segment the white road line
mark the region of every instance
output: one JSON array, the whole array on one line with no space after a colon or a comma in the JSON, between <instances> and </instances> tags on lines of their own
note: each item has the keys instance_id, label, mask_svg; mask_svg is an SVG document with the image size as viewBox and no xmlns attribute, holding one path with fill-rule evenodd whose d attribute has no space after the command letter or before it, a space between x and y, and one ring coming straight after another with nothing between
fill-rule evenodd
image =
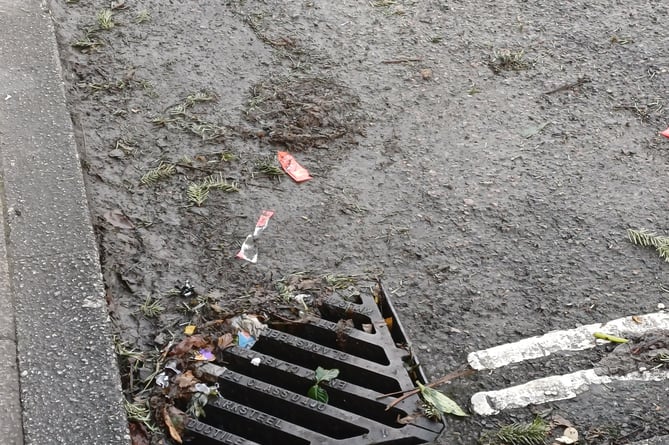
<instances>
[{"instance_id":1,"label":"white road line","mask_svg":"<svg viewBox=\"0 0 669 445\"><path fill-rule=\"evenodd\" d=\"M591 348L596 345L593 335L597 331L616 336L637 335L656 329L669 329L669 313L659 312L633 317L626 317L600 324L585 325L574 329L550 332L544 335L527 338L514 343L510 343L470 353L467 358L470 366L476 370L495 369L509 364L537 358L546 357L555 352L562 351L576 351Z\"/></svg>"},{"instance_id":2,"label":"white road line","mask_svg":"<svg viewBox=\"0 0 669 445\"><path fill-rule=\"evenodd\" d=\"M520 408L532 404L540 404L560 400L571 399L588 390L592 384L605 384L614 381L656 381L669 380L669 371L657 369L641 373L635 372L622 376L614 376L598 375L591 369L568 374L537 379L523 384L495 391L480 392L473 395L471 399L472 408L478 415L494 415L505 409Z\"/></svg>"}]
</instances>

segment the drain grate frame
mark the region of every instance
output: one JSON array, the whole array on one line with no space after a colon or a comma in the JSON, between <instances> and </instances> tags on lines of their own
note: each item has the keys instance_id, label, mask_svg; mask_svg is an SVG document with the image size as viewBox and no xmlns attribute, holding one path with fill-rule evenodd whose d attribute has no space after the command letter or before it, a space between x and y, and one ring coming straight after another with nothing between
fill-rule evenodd
<instances>
[{"instance_id":1,"label":"drain grate frame","mask_svg":"<svg viewBox=\"0 0 669 445\"><path fill-rule=\"evenodd\" d=\"M379 281L373 291L362 292L353 302L335 292L320 301L318 307L321 317L311 317L297 323L272 323L251 349L235 346L227 348L212 362L199 365L195 374L203 380L218 383L220 397L209 402L205 408L206 416L201 419L188 418L185 423L184 443L194 445L251 444L335 444L366 445L370 444L407 445L433 442L442 431L444 424L419 415L409 424L398 423L398 419L420 411L420 398L416 396L405 399L388 411L384 408L398 396L380 397L385 393L415 389L415 380L425 383L426 379L416 357L408 349L407 337L384 287ZM340 370L338 378L323 384L329 396L327 404L306 397L308 389L314 382L314 370L318 367Z\"/></svg>"}]
</instances>

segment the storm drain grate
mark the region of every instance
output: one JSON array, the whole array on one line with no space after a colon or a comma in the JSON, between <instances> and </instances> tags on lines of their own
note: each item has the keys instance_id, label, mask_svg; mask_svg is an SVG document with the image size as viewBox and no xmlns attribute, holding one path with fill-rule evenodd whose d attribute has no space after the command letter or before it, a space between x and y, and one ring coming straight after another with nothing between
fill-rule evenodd
<instances>
[{"instance_id":1,"label":"storm drain grate","mask_svg":"<svg viewBox=\"0 0 669 445\"><path fill-rule=\"evenodd\" d=\"M301 323L272 325L251 349L232 347L226 349L216 362L204 364L199 370L201 377L218 383L221 397L208 403L205 409L206 416L198 420L190 418L185 423L186 436L184 443L195 445L236 444L400 444L405 445L425 443L435 440L443 428L443 424L418 415L410 424L399 423L398 419L420 410L417 396L410 397L386 412L385 407L394 397L378 398L383 394L414 388L414 380L426 381L417 362L403 346L407 344L407 339L384 289L379 285L374 293L360 295L355 302L347 301L334 293L320 304L321 318L314 318ZM313 384L314 370L318 367L340 370L338 378L324 385L330 400L325 404L307 397L308 388ZM341 320L352 320L352 325Z\"/></svg>"}]
</instances>

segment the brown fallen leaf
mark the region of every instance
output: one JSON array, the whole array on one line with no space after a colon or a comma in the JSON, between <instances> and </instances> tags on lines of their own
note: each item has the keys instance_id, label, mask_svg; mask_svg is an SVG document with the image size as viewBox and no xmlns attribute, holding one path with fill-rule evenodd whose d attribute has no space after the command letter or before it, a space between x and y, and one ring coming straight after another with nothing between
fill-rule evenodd
<instances>
[{"instance_id":1,"label":"brown fallen leaf","mask_svg":"<svg viewBox=\"0 0 669 445\"><path fill-rule=\"evenodd\" d=\"M142 424L135 422L129 422L129 430L131 438L131 445L150 445L146 429Z\"/></svg>"},{"instance_id":2,"label":"brown fallen leaf","mask_svg":"<svg viewBox=\"0 0 669 445\"><path fill-rule=\"evenodd\" d=\"M631 318L635 323L640 324L643 322L642 318L639 316L632 316Z\"/></svg>"},{"instance_id":3,"label":"brown fallen leaf","mask_svg":"<svg viewBox=\"0 0 669 445\"><path fill-rule=\"evenodd\" d=\"M309 290L318 289L322 286L320 280L312 279L306 279L301 281L297 284L296 288L300 290Z\"/></svg>"},{"instance_id":4,"label":"brown fallen leaf","mask_svg":"<svg viewBox=\"0 0 669 445\"><path fill-rule=\"evenodd\" d=\"M207 340L201 335L194 335L186 338L172 348L169 355L182 355L187 353L194 348L202 348L208 345Z\"/></svg>"},{"instance_id":5,"label":"brown fallen leaf","mask_svg":"<svg viewBox=\"0 0 669 445\"><path fill-rule=\"evenodd\" d=\"M551 415L550 421L552 427L554 428L558 426L570 427L574 426L572 422L562 416L558 414L555 413Z\"/></svg>"},{"instance_id":6,"label":"brown fallen leaf","mask_svg":"<svg viewBox=\"0 0 669 445\"><path fill-rule=\"evenodd\" d=\"M181 434L180 429L183 430L183 413L177 409L173 407L168 408L164 406L163 411L163 416L164 422L167 428L172 439L181 444L182 442ZM178 428L179 425L182 428Z\"/></svg>"},{"instance_id":7,"label":"brown fallen leaf","mask_svg":"<svg viewBox=\"0 0 669 445\"><path fill-rule=\"evenodd\" d=\"M226 333L223 335L217 338L217 344L218 348L222 350L232 345L234 341L232 334L228 333Z\"/></svg>"},{"instance_id":8,"label":"brown fallen leaf","mask_svg":"<svg viewBox=\"0 0 669 445\"><path fill-rule=\"evenodd\" d=\"M174 380L176 385L180 388L184 389L189 388L200 382L194 376L190 370L184 373L177 375Z\"/></svg>"},{"instance_id":9,"label":"brown fallen leaf","mask_svg":"<svg viewBox=\"0 0 669 445\"><path fill-rule=\"evenodd\" d=\"M130 220L120 209L113 209L104 213L103 216L112 226L123 229L131 229L135 228L134 224Z\"/></svg>"}]
</instances>

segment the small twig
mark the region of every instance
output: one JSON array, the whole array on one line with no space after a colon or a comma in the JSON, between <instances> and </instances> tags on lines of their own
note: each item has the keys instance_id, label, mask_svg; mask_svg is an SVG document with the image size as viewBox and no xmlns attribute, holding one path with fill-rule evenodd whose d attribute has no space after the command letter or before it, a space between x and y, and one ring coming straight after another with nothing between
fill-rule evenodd
<instances>
[{"instance_id":1,"label":"small twig","mask_svg":"<svg viewBox=\"0 0 669 445\"><path fill-rule=\"evenodd\" d=\"M465 369L463 370L455 371L444 376L433 382L426 384L425 386L433 388L434 387L442 385L450 381L460 377L465 377L476 373L476 370L472 369ZM404 393L403 395L391 402L386 407L386 411L392 408L402 401L416 394L420 393L420 388L415 388L410 390L396 392L380 395L377 399Z\"/></svg>"},{"instance_id":2,"label":"small twig","mask_svg":"<svg viewBox=\"0 0 669 445\"><path fill-rule=\"evenodd\" d=\"M549 91L543 94L547 94L547 95L556 93L562 91L570 90L574 88L582 85L586 83L591 82L590 78L586 76L578 78L578 79L574 82L567 84L564 85Z\"/></svg>"},{"instance_id":3,"label":"small twig","mask_svg":"<svg viewBox=\"0 0 669 445\"><path fill-rule=\"evenodd\" d=\"M387 64L397 64L413 62L421 62L424 60L421 58L402 58L404 59L399 59L385 60L380 63Z\"/></svg>"},{"instance_id":4,"label":"small twig","mask_svg":"<svg viewBox=\"0 0 669 445\"><path fill-rule=\"evenodd\" d=\"M174 164L175 166L189 169L201 171L209 173L214 173L218 171L216 168L203 166L196 166L185 163L179 162Z\"/></svg>"}]
</instances>

